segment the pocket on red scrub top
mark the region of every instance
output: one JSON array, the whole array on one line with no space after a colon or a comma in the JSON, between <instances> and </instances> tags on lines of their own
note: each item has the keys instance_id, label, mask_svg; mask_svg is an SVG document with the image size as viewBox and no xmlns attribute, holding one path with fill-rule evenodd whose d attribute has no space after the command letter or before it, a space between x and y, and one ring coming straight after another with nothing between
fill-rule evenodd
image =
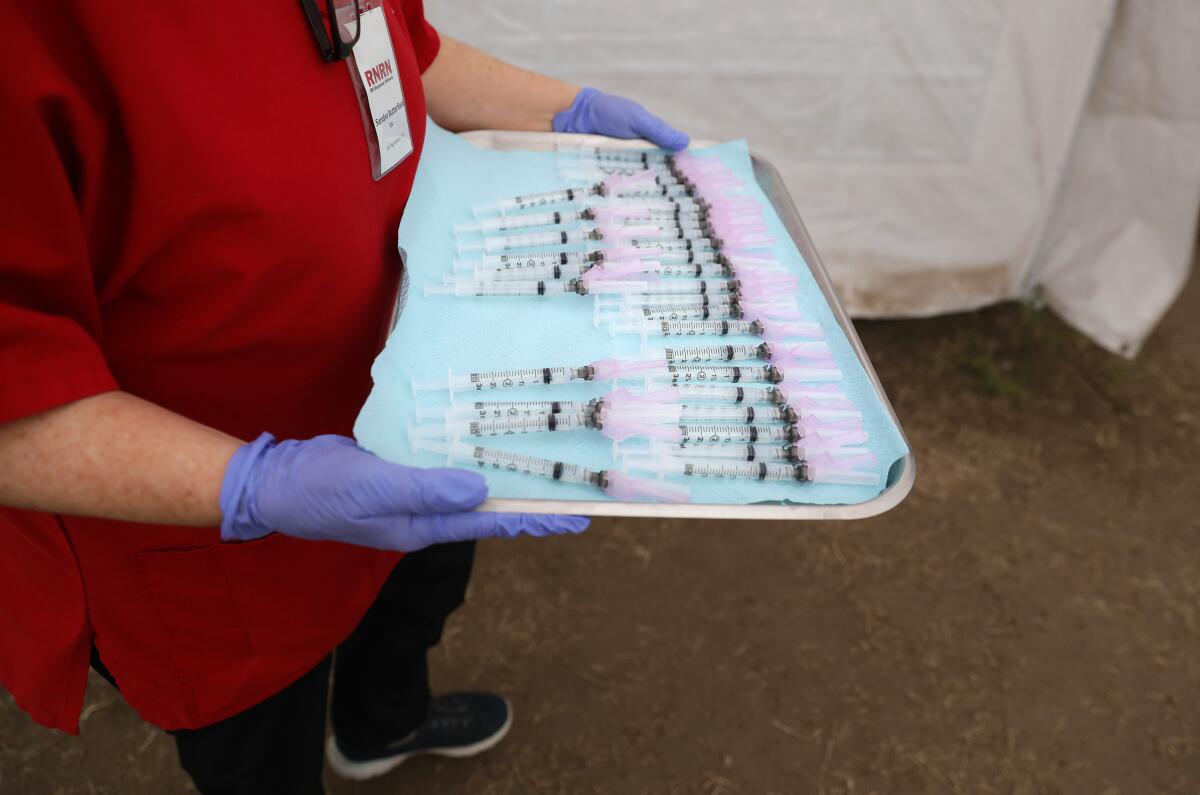
<instances>
[{"instance_id":1,"label":"pocket on red scrub top","mask_svg":"<svg viewBox=\"0 0 1200 795\"><path fill-rule=\"evenodd\" d=\"M130 556L153 613L157 616L164 645L187 703L189 720L192 725L206 725L217 718L204 706L212 701L211 693L228 691L238 686L229 661L253 655L253 643L239 615L221 558L223 545L215 544L194 549L143 551Z\"/></svg>"},{"instance_id":2,"label":"pocket on red scrub top","mask_svg":"<svg viewBox=\"0 0 1200 795\"><path fill-rule=\"evenodd\" d=\"M231 704L244 709L262 700L319 662L354 629L401 555L331 542L307 541L276 533L252 541L216 544L198 549L142 552L132 556L147 594L156 607L176 669L193 705L218 704L217 711L227 715ZM213 720L212 711L196 705L192 718L200 725Z\"/></svg>"}]
</instances>

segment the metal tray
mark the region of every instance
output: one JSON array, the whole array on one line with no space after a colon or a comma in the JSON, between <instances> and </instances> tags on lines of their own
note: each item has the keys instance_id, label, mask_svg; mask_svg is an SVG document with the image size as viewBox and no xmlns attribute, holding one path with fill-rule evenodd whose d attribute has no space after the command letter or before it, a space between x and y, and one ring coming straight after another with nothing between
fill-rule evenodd
<instances>
[{"instance_id":1,"label":"metal tray","mask_svg":"<svg viewBox=\"0 0 1200 795\"><path fill-rule=\"evenodd\" d=\"M888 474L885 489L873 499L859 504L836 505L734 504L666 504L576 500L490 499L480 506L481 510L501 512L560 513L608 516L785 520L845 520L866 518L884 513L897 505L907 496L915 480L915 459L911 452L894 464ZM834 292L830 280L778 170L766 160L751 152L755 176L809 267L827 302L869 377L878 397L904 436L903 430L849 318ZM462 137L476 147L503 150L551 151L559 145L599 145L611 147L645 148L651 145L644 141L621 141L593 135L502 131L463 132ZM702 147L712 142L694 141L695 146Z\"/></svg>"}]
</instances>

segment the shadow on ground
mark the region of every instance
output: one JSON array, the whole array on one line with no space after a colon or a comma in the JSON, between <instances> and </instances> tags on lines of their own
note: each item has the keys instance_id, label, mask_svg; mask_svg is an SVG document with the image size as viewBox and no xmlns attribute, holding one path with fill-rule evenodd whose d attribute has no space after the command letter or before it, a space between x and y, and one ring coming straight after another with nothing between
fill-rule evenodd
<instances>
[{"instance_id":1,"label":"shadow on ground","mask_svg":"<svg viewBox=\"0 0 1200 795\"><path fill-rule=\"evenodd\" d=\"M375 783L353 786L328 778L331 793L895 793L1194 793L1200 791L1200 484L1194 465L1200 432L1200 281L1196 276L1137 362L1124 362L1093 347L1050 315L1013 304L974 314L919 321L861 323L859 330L913 443L920 464L917 487L902 507L878 519L842 524L598 520L582 538L483 544L468 605L453 621L435 660L435 686L497 688L513 697L518 717L510 739L490 755L466 762L415 760ZM159 793L185 790L169 738L141 723L106 684L93 678L79 741L35 727L6 697L0 703L0 793Z\"/></svg>"}]
</instances>

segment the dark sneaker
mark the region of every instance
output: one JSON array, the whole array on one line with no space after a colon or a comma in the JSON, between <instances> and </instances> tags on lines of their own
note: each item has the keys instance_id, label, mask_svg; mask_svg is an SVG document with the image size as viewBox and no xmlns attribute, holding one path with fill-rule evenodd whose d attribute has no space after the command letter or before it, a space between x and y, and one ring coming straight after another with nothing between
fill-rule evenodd
<instances>
[{"instance_id":1,"label":"dark sneaker","mask_svg":"<svg viewBox=\"0 0 1200 795\"><path fill-rule=\"evenodd\" d=\"M464 692L444 695L431 700L426 720L409 735L378 748L366 749L347 747L331 735L327 742L326 755L332 769L340 776L354 780L363 780L385 774L409 758L423 754L431 754L452 757L468 757L488 750L500 742L511 728L512 708L507 699L495 694L478 692Z\"/></svg>"}]
</instances>

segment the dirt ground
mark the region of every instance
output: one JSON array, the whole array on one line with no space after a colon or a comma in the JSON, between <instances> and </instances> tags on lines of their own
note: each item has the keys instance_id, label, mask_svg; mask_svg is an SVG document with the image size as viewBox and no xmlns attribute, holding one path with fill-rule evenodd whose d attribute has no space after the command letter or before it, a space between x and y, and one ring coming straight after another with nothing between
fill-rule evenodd
<instances>
[{"instance_id":1,"label":"dirt ground","mask_svg":"<svg viewBox=\"0 0 1200 795\"><path fill-rule=\"evenodd\" d=\"M848 524L599 520L580 538L483 544L467 606L454 618L435 660L436 688L493 687L514 699L517 719L509 740L488 755L467 761L415 760L370 785L352 786L326 775L330 793L879 793L1198 793L1200 786L1200 479L1194 466L1200 434L1200 278L1196 277L1136 362L1128 363L1096 349L1049 314L1014 305L933 320L861 323L859 329L917 453L919 478L909 500L886 516ZM106 684L93 678L79 740L38 728L4 697L0 702L0 793L162 793L188 790L169 738L141 722Z\"/></svg>"}]
</instances>

